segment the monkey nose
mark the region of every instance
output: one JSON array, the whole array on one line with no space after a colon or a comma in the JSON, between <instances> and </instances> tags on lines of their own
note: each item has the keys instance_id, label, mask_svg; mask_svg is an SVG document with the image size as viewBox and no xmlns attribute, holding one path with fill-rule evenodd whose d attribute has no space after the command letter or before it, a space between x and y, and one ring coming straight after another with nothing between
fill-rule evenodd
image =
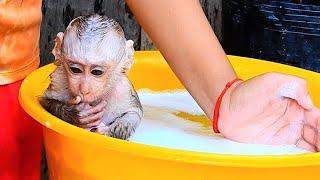
<instances>
[{"instance_id":1,"label":"monkey nose","mask_svg":"<svg viewBox=\"0 0 320 180\"><path fill-rule=\"evenodd\" d=\"M90 93L90 92L89 88L81 86L80 88L80 92L82 95L86 95Z\"/></svg>"},{"instance_id":2,"label":"monkey nose","mask_svg":"<svg viewBox=\"0 0 320 180\"><path fill-rule=\"evenodd\" d=\"M89 94L90 92L90 87L88 85L84 84L80 84L79 90L80 90L81 95L85 96Z\"/></svg>"},{"instance_id":3,"label":"monkey nose","mask_svg":"<svg viewBox=\"0 0 320 180\"><path fill-rule=\"evenodd\" d=\"M80 96L83 98L89 94L91 92L88 90L80 89Z\"/></svg>"},{"instance_id":4,"label":"monkey nose","mask_svg":"<svg viewBox=\"0 0 320 180\"><path fill-rule=\"evenodd\" d=\"M81 94L84 95L84 96L89 94L91 92L87 91L81 91Z\"/></svg>"}]
</instances>

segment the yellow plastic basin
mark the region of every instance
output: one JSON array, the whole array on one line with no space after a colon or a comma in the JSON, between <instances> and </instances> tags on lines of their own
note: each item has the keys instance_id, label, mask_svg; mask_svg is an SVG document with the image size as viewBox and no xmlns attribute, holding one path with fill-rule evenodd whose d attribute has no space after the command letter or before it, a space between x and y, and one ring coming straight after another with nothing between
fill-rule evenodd
<instances>
[{"instance_id":1,"label":"yellow plastic basin","mask_svg":"<svg viewBox=\"0 0 320 180\"><path fill-rule=\"evenodd\" d=\"M210 153L203 153L163 148L135 143L107 137L89 132L80 128L70 125L46 112L40 105L37 98L44 92L49 83L49 74L54 70L55 66L50 64L35 71L24 80L20 92L20 103L27 113L43 125L45 145L50 177L52 179L113 179L118 179L122 180L133 179L230 179L239 179L318 179L320 170L320 153L313 153L296 155L272 156L260 156L226 155ZM159 52L155 51L135 52L135 63L130 73L130 77L136 89L147 88L156 91L179 89L183 88ZM274 71L296 75L305 78L308 82L311 95L315 103L319 106L320 102L320 74L284 65L254 59L232 56L228 56L231 62L239 76L244 79L266 72Z\"/></svg>"}]
</instances>

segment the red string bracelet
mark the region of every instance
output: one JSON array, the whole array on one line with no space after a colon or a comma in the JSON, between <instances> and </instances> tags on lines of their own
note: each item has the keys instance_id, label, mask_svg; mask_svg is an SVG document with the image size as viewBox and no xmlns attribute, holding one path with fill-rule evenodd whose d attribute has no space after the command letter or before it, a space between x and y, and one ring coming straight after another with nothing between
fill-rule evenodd
<instances>
[{"instance_id":1,"label":"red string bracelet","mask_svg":"<svg viewBox=\"0 0 320 180\"><path fill-rule=\"evenodd\" d=\"M218 126L218 122L220 106L222 101L222 99L227 90L236 82L242 80L238 78L235 79L227 83L222 91L219 96L215 104L213 117L212 121L213 125L213 129L215 133L219 133Z\"/></svg>"}]
</instances>

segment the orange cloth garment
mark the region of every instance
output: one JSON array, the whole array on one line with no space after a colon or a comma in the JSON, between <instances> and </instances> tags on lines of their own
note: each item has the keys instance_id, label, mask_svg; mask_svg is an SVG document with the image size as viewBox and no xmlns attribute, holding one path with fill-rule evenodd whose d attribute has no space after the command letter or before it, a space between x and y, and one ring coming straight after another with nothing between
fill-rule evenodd
<instances>
[{"instance_id":1,"label":"orange cloth garment","mask_svg":"<svg viewBox=\"0 0 320 180\"><path fill-rule=\"evenodd\" d=\"M24 78L39 66L39 48L40 26L42 17L41 10L41 0L0 0L0 85L12 83Z\"/></svg>"}]
</instances>

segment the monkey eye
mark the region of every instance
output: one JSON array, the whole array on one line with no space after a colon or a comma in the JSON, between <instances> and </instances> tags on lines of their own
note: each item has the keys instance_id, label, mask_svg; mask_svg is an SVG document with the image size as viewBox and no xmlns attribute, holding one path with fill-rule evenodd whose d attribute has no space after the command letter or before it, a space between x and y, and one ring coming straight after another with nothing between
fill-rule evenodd
<instances>
[{"instance_id":1,"label":"monkey eye","mask_svg":"<svg viewBox=\"0 0 320 180\"><path fill-rule=\"evenodd\" d=\"M92 69L91 74L92 74L96 76L99 76L103 74L104 72L101 70L95 70L97 69L93 70Z\"/></svg>"},{"instance_id":2,"label":"monkey eye","mask_svg":"<svg viewBox=\"0 0 320 180\"><path fill-rule=\"evenodd\" d=\"M71 72L77 74L82 73L82 70L76 67L69 67Z\"/></svg>"}]
</instances>

